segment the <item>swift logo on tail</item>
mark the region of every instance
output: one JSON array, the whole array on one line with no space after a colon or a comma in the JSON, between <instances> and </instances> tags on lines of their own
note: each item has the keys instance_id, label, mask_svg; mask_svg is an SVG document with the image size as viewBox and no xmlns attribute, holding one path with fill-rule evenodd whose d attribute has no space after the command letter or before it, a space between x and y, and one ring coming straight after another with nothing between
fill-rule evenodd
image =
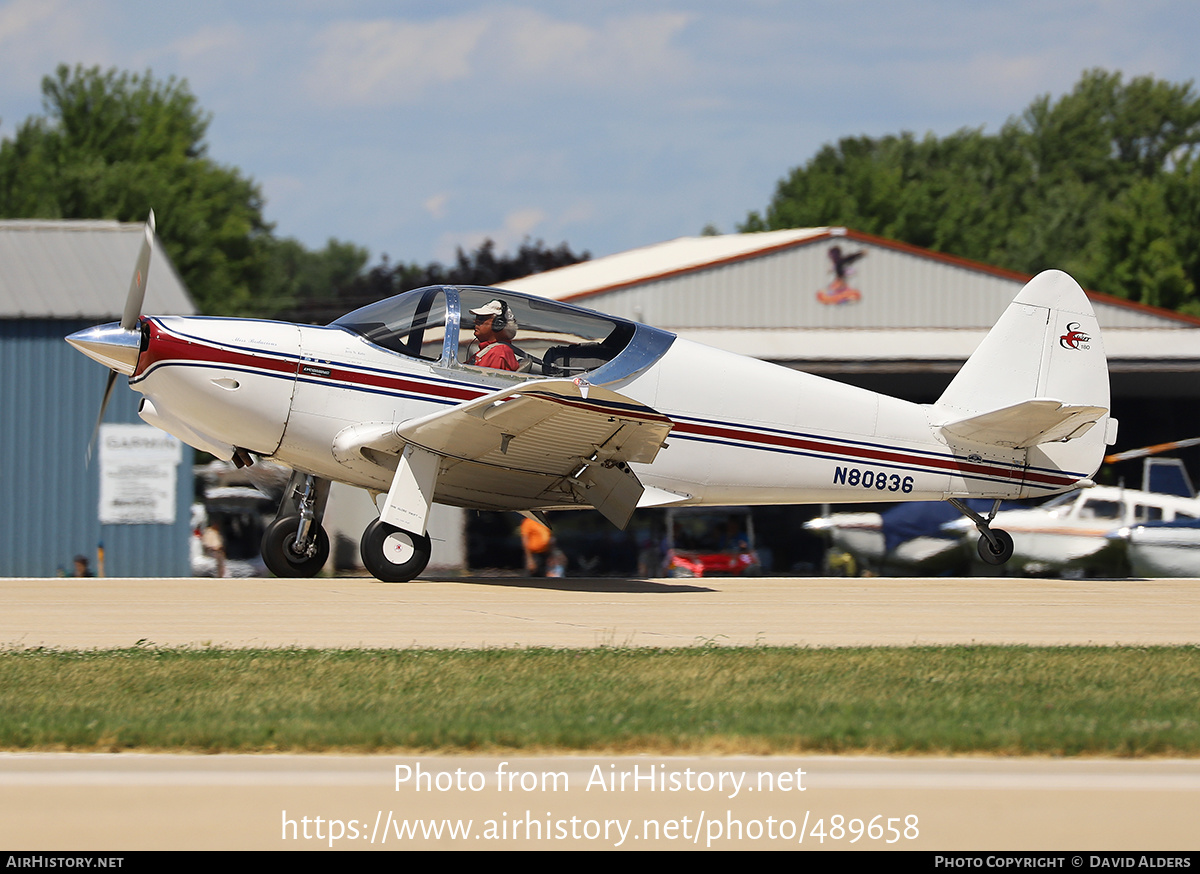
<instances>
[{"instance_id":1,"label":"swift logo on tail","mask_svg":"<svg viewBox=\"0 0 1200 874\"><path fill-rule=\"evenodd\" d=\"M1064 349L1081 350L1085 350L1090 349L1090 345L1091 337L1085 334L1079 330L1080 324L1077 322L1068 323L1068 332L1060 337L1060 344Z\"/></svg>"}]
</instances>

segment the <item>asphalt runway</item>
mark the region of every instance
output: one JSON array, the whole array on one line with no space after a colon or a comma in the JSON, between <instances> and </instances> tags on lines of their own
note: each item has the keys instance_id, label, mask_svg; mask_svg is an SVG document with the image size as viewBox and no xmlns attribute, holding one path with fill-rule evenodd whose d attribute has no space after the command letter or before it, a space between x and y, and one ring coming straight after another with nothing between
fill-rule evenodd
<instances>
[{"instance_id":1,"label":"asphalt runway","mask_svg":"<svg viewBox=\"0 0 1200 874\"><path fill-rule=\"evenodd\" d=\"M1078 852L1200 849L1200 760L882 757L441 756L235 756L0 753L0 845L12 850L275 849L758 849L1063 850L1065 868ZM1000 643L1136 645L1200 643L1200 582L1193 580L1072 581L995 579L534 580L470 578L388 585L365 579L308 580L0 579L0 646L88 649L141 645L259 647L421 647L790 645L819 646Z\"/></svg>"},{"instance_id":2,"label":"asphalt runway","mask_svg":"<svg viewBox=\"0 0 1200 874\"><path fill-rule=\"evenodd\" d=\"M0 837L6 850L208 850L571 849L1050 850L1081 852L1132 850L1196 850L1200 760L1140 761L902 757L422 756L233 756L119 754L0 754Z\"/></svg>"},{"instance_id":3,"label":"asphalt runway","mask_svg":"<svg viewBox=\"0 0 1200 874\"><path fill-rule=\"evenodd\" d=\"M1200 643L1200 584L1196 580L1082 581L1006 579L784 578L672 580L470 578L386 585L366 578L324 578L311 580L111 579L0 579L0 647L116 648L140 644L161 646L438 648L747 645L816 646L962 644L1028 644L1171 645Z\"/></svg>"}]
</instances>

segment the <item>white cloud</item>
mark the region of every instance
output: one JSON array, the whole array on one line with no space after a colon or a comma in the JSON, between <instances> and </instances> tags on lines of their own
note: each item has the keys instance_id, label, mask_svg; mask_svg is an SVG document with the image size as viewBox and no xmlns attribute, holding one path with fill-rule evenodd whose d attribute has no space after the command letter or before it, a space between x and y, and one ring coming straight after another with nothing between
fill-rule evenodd
<instances>
[{"instance_id":1,"label":"white cloud","mask_svg":"<svg viewBox=\"0 0 1200 874\"><path fill-rule=\"evenodd\" d=\"M214 26L205 26L173 42L170 47L176 51L185 63L214 56L227 56L243 53L252 48L248 43L247 36L240 26L232 22Z\"/></svg>"},{"instance_id":2,"label":"white cloud","mask_svg":"<svg viewBox=\"0 0 1200 874\"><path fill-rule=\"evenodd\" d=\"M263 38L263 34L251 33L238 23L228 22L202 26L186 32L174 41L148 49L148 61L157 73L160 68L181 70L195 93L203 99L207 107L219 109L218 120L227 107L238 104L245 105L255 99L253 94L267 88L273 89L286 79L264 53L263 44L276 44L279 40ZM271 70L265 77L261 72L264 68Z\"/></svg>"},{"instance_id":3,"label":"white cloud","mask_svg":"<svg viewBox=\"0 0 1200 874\"><path fill-rule=\"evenodd\" d=\"M489 60L516 78L551 76L574 83L619 87L652 79L683 77L690 66L686 54L672 44L674 39L692 18L686 14L673 12L642 14L611 18L595 26L559 20L529 9L509 9L496 14L491 20L488 33Z\"/></svg>"},{"instance_id":4,"label":"white cloud","mask_svg":"<svg viewBox=\"0 0 1200 874\"><path fill-rule=\"evenodd\" d=\"M502 234L497 236L497 242L501 243L504 236L503 245L518 242L526 236L530 235L535 228L545 220L546 215L543 210L536 208L528 208L512 212L505 217Z\"/></svg>"},{"instance_id":5,"label":"white cloud","mask_svg":"<svg viewBox=\"0 0 1200 874\"><path fill-rule=\"evenodd\" d=\"M108 44L103 32L89 26L90 4L69 4L62 0L14 0L0 5L0 94L38 94L42 77L52 73L58 63L103 64L109 55Z\"/></svg>"},{"instance_id":6,"label":"white cloud","mask_svg":"<svg viewBox=\"0 0 1200 874\"><path fill-rule=\"evenodd\" d=\"M425 200L423 205L425 209L434 220L443 220L447 215L447 207L449 196L445 193L439 193Z\"/></svg>"},{"instance_id":7,"label":"white cloud","mask_svg":"<svg viewBox=\"0 0 1200 874\"><path fill-rule=\"evenodd\" d=\"M546 213L541 209L535 207L513 210L506 215L499 227L488 230L453 232L442 234L439 238L435 254L437 260L448 263L454 260L457 247L469 252L477 248L487 239L494 241L498 252L510 252L517 248L525 238L534 236L534 230L546 220Z\"/></svg>"},{"instance_id":8,"label":"white cloud","mask_svg":"<svg viewBox=\"0 0 1200 874\"><path fill-rule=\"evenodd\" d=\"M16 45L33 34L34 29L54 20L62 12L60 3L43 0L14 0L0 8L0 44L6 44L6 48Z\"/></svg>"},{"instance_id":9,"label":"white cloud","mask_svg":"<svg viewBox=\"0 0 1200 874\"><path fill-rule=\"evenodd\" d=\"M558 218L558 224L564 226L588 222L594 219L597 214L597 207L593 201L585 199L576 201L569 205Z\"/></svg>"},{"instance_id":10,"label":"white cloud","mask_svg":"<svg viewBox=\"0 0 1200 874\"><path fill-rule=\"evenodd\" d=\"M404 104L417 102L436 86L464 82L481 89L564 83L617 90L665 79L683 79L690 66L686 55L672 43L691 16L672 12L614 17L594 26L553 17L528 8L504 7L425 22L385 19L370 21L340 21L327 26L315 39L316 55L306 80L312 93L325 104Z\"/></svg>"},{"instance_id":11,"label":"white cloud","mask_svg":"<svg viewBox=\"0 0 1200 874\"><path fill-rule=\"evenodd\" d=\"M474 51L487 26L484 19L466 17L443 19L428 23L381 20L365 22L338 22L325 29L317 38L319 55L307 78L310 90L322 102L335 105L342 103L405 103L421 97L430 85L463 79L470 73L469 57Z\"/></svg>"}]
</instances>

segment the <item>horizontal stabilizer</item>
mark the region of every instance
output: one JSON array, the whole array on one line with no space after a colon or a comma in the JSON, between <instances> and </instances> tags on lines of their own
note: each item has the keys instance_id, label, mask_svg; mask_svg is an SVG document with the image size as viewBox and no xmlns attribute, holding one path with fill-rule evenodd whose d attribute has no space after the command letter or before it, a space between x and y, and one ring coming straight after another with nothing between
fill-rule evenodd
<instances>
[{"instance_id":1,"label":"horizontal stabilizer","mask_svg":"<svg viewBox=\"0 0 1200 874\"><path fill-rule=\"evenodd\" d=\"M1105 407L1064 403L1056 399L1038 398L943 424L940 429L944 435L966 441L1022 450L1040 444L1067 441L1082 435L1109 412Z\"/></svg>"}]
</instances>

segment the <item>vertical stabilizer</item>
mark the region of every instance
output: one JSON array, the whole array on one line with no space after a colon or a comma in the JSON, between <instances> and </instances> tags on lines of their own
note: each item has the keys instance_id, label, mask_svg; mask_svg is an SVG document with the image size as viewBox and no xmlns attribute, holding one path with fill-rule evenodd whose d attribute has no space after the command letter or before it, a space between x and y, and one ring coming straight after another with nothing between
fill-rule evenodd
<instances>
[{"instance_id":1,"label":"vertical stabilizer","mask_svg":"<svg viewBox=\"0 0 1200 874\"><path fill-rule=\"evenodd\" d=\"M932 425L956 452L970 454L972 445L1014 448L1024 452L1026 470L1061 471L1075 480L1089 479L1101 462L1105 445L1115 439L1115 421L1109 417L1110 401L1107 362L1098 324L1090 303L1077 282L1064 272L1053 270L1036 275L1019 293L931 410ZM1022 491L1024 496L1047 494L1045 487L1030 486ZM1014 442L1013 436L1032 435Z\"/></svg>"}]
</instances>

